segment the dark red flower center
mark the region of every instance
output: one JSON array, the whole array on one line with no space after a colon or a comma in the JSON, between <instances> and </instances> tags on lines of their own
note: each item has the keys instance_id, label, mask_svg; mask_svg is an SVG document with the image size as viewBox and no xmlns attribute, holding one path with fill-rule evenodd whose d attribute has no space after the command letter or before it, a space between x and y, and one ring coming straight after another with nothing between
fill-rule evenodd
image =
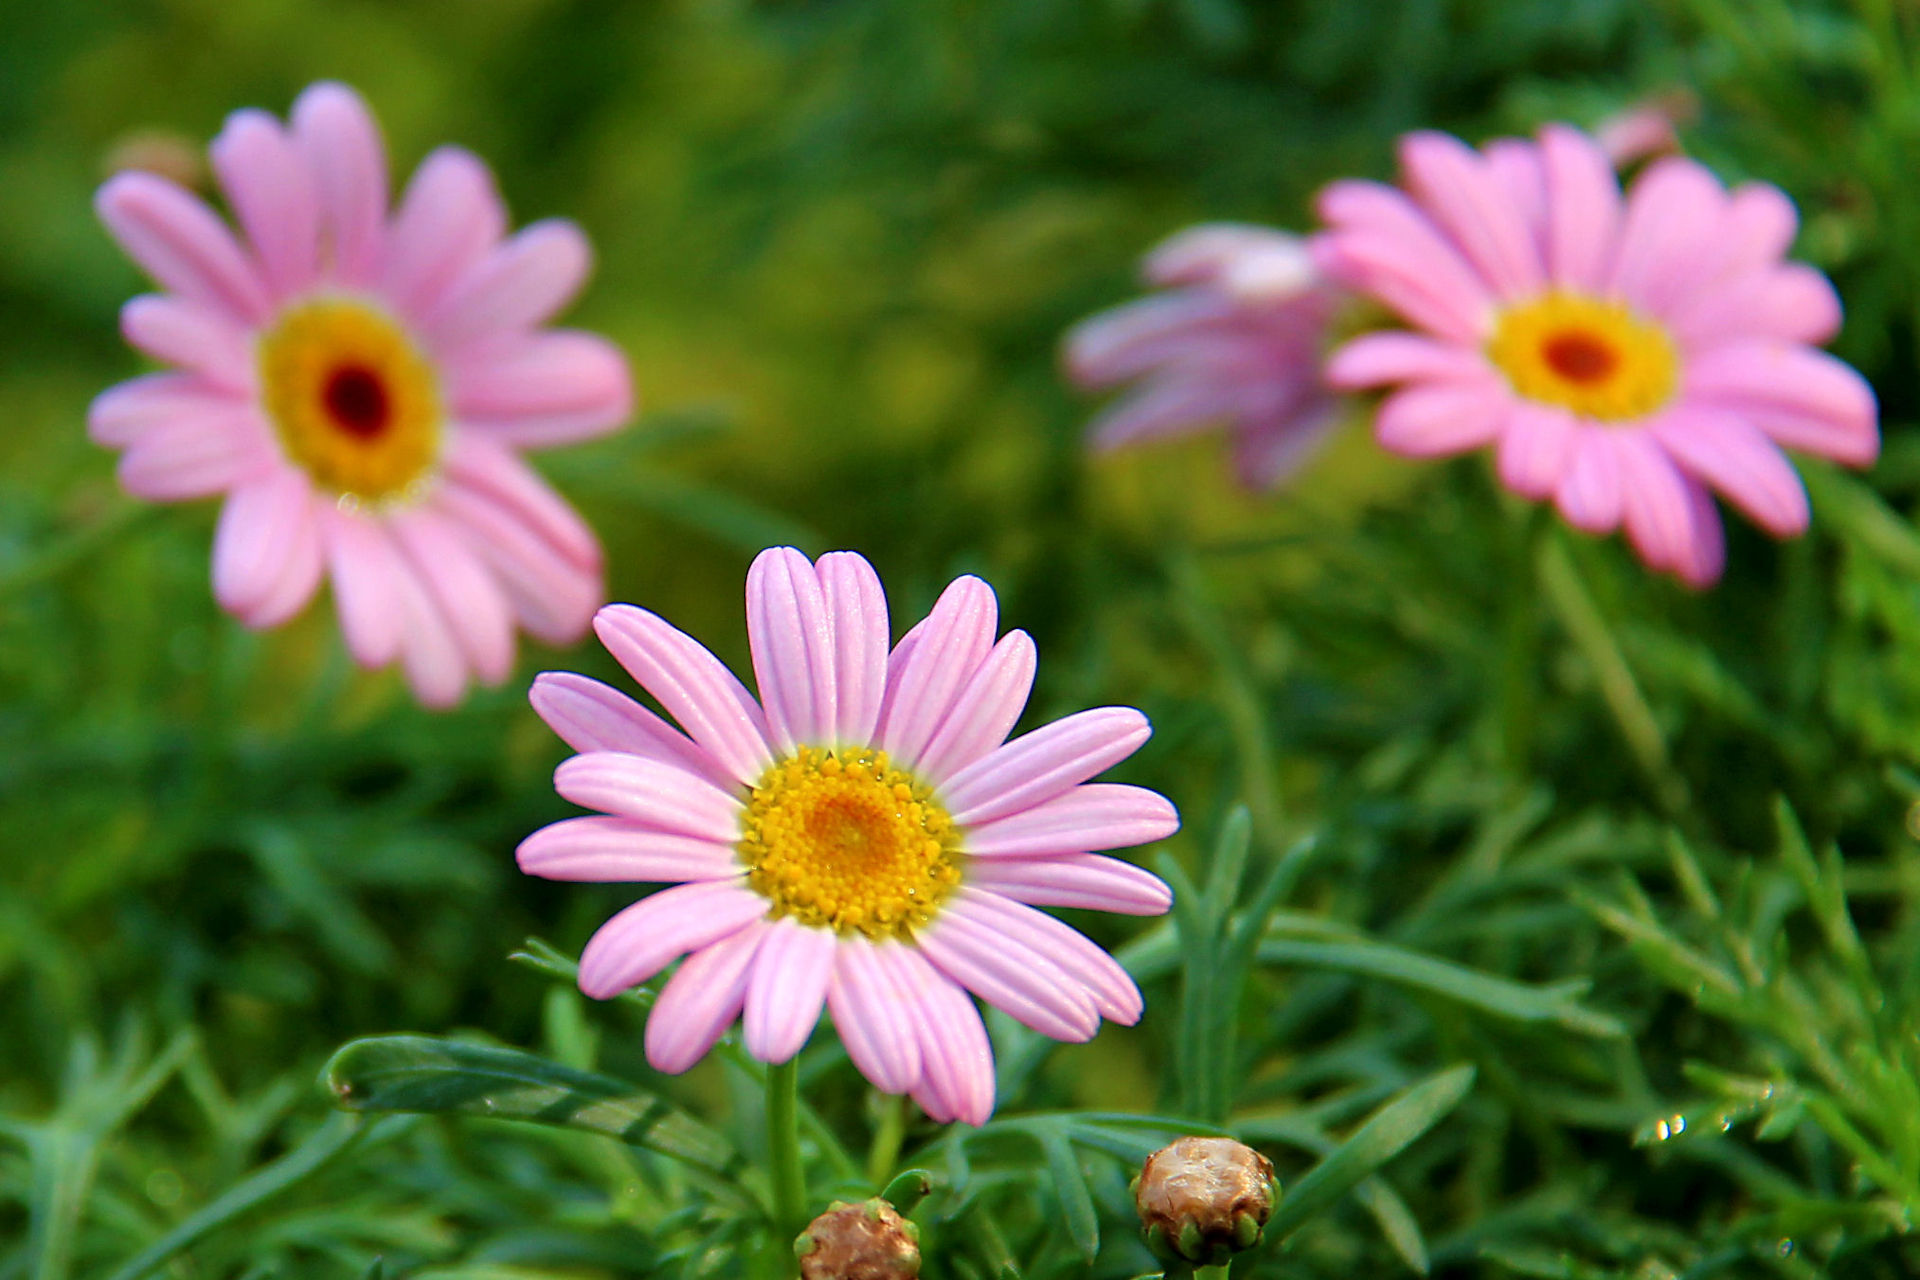
<instances>
[{"instance_id":1,"label":"dark red flower center","mask_svg":"<svg viewBox=\"0 0 1920 1280\"><path fill-rule=\"evenodd\" d=\"M1619 366L1620 356L1614 345L1586 331L1575 329L1554 334L1544 343L1542 355L1549 368L1568 381L1584 384L1601 382L1611 376Z\"/></svg>"},{"instance_id":2,"label":"dark red flower center","mask_svg":"<svg viewBox=\"0 0 1920 1280\"><path fill-rule=\"evenodd\" d=\"M322 401L333 423L344 433L362 440L372 440L384 433L391 421L391 406L385 385L373 371L356 365L343 365L329 374L322 390Z\"/></svg>"}]
</instances>

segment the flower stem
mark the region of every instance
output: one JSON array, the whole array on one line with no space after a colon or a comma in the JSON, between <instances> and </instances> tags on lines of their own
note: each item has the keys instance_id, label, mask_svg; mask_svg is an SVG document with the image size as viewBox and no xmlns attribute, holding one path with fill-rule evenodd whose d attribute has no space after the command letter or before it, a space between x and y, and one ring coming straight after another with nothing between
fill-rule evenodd
<instances>
[{"instance_id":1,"label":"flower stem","mask_svg":"<svg viewBox=\"0 0 1920 1280\"><path fill-rule=\"evenodd\" d=\"M897 1165L906 1125L905 1099L898 1095L881 1095L881 1116L870 1146L867 1165L868 1180L877 1188L885 1188Z\"/></svg>"},{"instance_id":2,"label":"flower stem","mask_svg":"<svg viewBox=\"0 0 1920 1280\"><path fill-rule=\"evenodd\" d=\"M798 1236L809 1221L805 1180L799 1152L797 1063L790 1060L784 1063L769 1065L766 1073L767 1099L766 1126L774 1210L774 1227L783 1242Z\"/></svg>"}]
</instances>

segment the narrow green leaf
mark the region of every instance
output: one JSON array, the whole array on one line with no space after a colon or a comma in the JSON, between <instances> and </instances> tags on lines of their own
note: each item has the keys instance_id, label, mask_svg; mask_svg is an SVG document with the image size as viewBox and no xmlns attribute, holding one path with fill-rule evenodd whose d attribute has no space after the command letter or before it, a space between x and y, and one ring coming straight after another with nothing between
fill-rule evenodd
<instances>
[{"instance_id":1,"label":"narrow green leaf","mask_svg":"<svg viewBox=\"0 0 1920 1280\"><path fill-rule=\"evenodd\" d=\"M903 1215L910 1215L925 1196L931 1191L932 1183L931 1175L927 1170L915 1168L906 1170L895 1176L880 1193L881 1198L889 1202Z\"/></svg>"},{"instance_id":2,"label":"narrow green leaf","mask_svg":"<svg viewBox=\"0 0 1920 1280\"><path fill-rule=\"evenodd\" d=\"M323 1070L323 1083L343 1109L365 1112L445 1112L534 1122L602 1134L664 1154L726 1185L737 1197L747 1198L736 1184L747 1164L723 1137L671 1104L627 1082L579 1070L518 1050L424 1036L390 1035L354 1040L338 1050Z\"/></svg>"},{"instance_id":3,"label":"narrow green leaf","mask_svg":"<svg viewBox=\"0 0 1920 1280\"><path fill-rule=\"evenodd\" d=\"M1091 1261L1098 1254L1099 1240L1098 1219L1084 1173L1064 1131L1053 1129L1040 1134L1040 1142L1044 1152L1069 1236L1086 1260Z\"/></svg>"},{"instance_id":4,"label":"narrow green leaf","mask_svg":"<svg viewBox=\"0 0 1920 1280\"><path fill-rule=\"evenodd\" d=\"M1475 1068L1462 1064L1408 1088L1373 1113L1353 1135L1306 1173L1281 1199L1266 1229L1273 1239L1281 1241L1348 1192L1435 1125L1459 1103L1474 1082Z\"/></svg>"}]
</instances>

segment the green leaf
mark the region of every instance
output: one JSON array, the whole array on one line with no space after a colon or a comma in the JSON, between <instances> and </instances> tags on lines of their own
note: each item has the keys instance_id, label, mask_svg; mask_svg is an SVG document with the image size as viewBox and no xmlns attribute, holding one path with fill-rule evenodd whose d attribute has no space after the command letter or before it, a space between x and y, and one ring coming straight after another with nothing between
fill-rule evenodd
<instances>
[{"instance_id":1,"label":"green leaf","mask_svg":"<svg viewBox=\"0 0 1920 1280\"><path fill-rule=\"evenodd\" d=\"M1460 1102L1472 1085L1476 1073L1472 1065L1462 1065L1443 1072L1405 1090L1370 1116L1353 1135L1306 1173L1280 1200L1266 1230L1274 1240L1282 1240L1348 1192L1440 1121Z\"/></svg>"},{"instance_id":2,"label":"green leaf","mask_svg":"<svg viewBox=\"0 0 1920 1280\"><path fill-rule=\"evenodd\" d=\"M323 1083L343 1109L365 1112L445 1112L533 1122L602 1134L663 1154L724 1185L734 1197L748 1199L737 1183L747 1164L723 1137L670 1103L627 1082L571 1068L523 1051L431 1037L389 1034L352 1041L338 1050L323 1070Z\"/></svg>"},{"instance_id":3,"label":"green leaf","mask_svg":"<svg viewBox=\"0 0 1920 1280\"><path fill-rule=\"evenodd\" d=\"M1086 1179L1070 1142L1063 1132L1052 1129L1041 1133L1040 1139L1068 1233L1081 1254L1090 1262L1097 1255L1099 1244L1098 1220Z\"/></svg>"}]
</instances>

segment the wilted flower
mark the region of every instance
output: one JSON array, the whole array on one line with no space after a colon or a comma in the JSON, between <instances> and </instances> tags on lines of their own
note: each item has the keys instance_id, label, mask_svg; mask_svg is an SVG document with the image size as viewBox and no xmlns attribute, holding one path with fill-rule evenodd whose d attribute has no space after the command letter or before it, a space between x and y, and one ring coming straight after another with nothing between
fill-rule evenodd
<instances>
[{"instance_id":1,"label":"wilted flower","mask_svg":"<svg viewBox=\"0 0 1920 1280\"><path fill-rule=\"evenodd\" d=\"M826 1212L815 1218L794 1244L802 1280L913 1280L921 1273L917 1227L883 1198L875 1197L857 1204L835 1201Z\"/></svg>"},{"instance_id":2,"label":"wilted flower","mask_svg":"<svg viewBox=\"0 0 1920 1280\"><path fill-rule=\"evenodd\" d=\"M1344 345L1330 360L1328 380L1345 389L1398 386L1379 409L1375 433L1387 449L1432 457L1493 445L1502 482L1525 497L1553 500L1576 528L1600 534L1622 526L1645 562L1699 587L1721 574L1725 549L1709 486L1777 537L1796 536L1809 522L1806 494L1781 445L1862 466L1878 455L1877 413L1872 391L1852 368L1808 345L1829 339L1840 326L1840 305L1826 277L1806 265L1781 261L1797 226L1793 205L1774 186L1747 183L1729 192L1698 162L1671 156L1649 164L1624 201L1608 158L1590 138L1566 126L1547 126L1535 144L1504 138L1478 153L1446 134L1410 134L1400 147L1407 193L1372 182L1338 181L1318 201L1330 231L1314 243L1328 273L1388 305L1420 331L1371 332Z\"/></svg>"},{"instance_id":3,"label":"wilted flower","mask_svg":"<svg viewBox=\"0 0 1920 1280\"><path fill-rule=\"evenodd\" d=\"M1144 277L1164 291L1089 317L1068 333L1064 347L1067 372L1083 388L1104 389L1135 382L1135 387L1097 418L1088 431L1091 445L1102 450L1224 425L1233 433L1237 470L1248 487L1266 487L1281 481L1307 459L1340 419L1343 399L1322 384L1321 368L1344 294L1321 278L1301 238L1258 226L1207 223L1178 233L1151 252L1144 265Z\"/></svg>"},{"instance_id":4,"label":"wilted flower","mask_svg":"<svg viewBox=\"0 0 1920 1280\"><path fill-rule=\"evenodd\" d=\"M555 786L566 799L608 815L565 819L527 837L517 852L524 872L561 880L681 882L627 907L596 932L580 959L580 989L603 999L649 979L681 955L692 954L662 990L646 1026L646 1056L661 1071L687 1070L744 1011L745 1048L769 1064L792 1058L827 1007L855 1065L882 1091L911 1094L932 1117L983 1123L993 1108L992 1052L969 990L1041 1033L1069 1042L1091 1039L1102 1019L1136 1022L1142 998L1130 977L1087 937L1026 903L1158 915L1171 903L1166 885L1142 869L1095 852L1163 838L1178 827L1175 809L1154 791L1085 781L1134 752L1150 735L1146 718L1128 707L1087 710L1005 742L1027 699L1036 666L1033 642L1018 630L996 640L996 597L982 580L962 576L889 653L887 603L874 569L857 553L832 553L813 563L791 547L763 551L747 575L747 623L759 701L702 645L653 614L626 604L605 607L594 626L616 660L685 728L683 733L603 683L561 672L541 675L530 694L537 712L580 754L558 766Z\"/></svg>"},{"instance_id":5,"label":"wilted flower","mask_svg":"<svg viewBox=\"0 0 1920 1280\"><path fill-rule=\"evenodd\" d=\"M1149 1246L1162 1258L1217 1266L1232 1254L1255 1246L1271 1214L1277 1186L1271 1161L1253 1149L1231 1138L1184 1137L1149 1155L1134 1186L1136 1208Z\"/></svg>"},{"instance_id":6,"label":"wilted flower","mask_svg":"<svg viewBox=\"0 0 1920 1280\"><path fill-rule=\"evenodd\" d=\"M214 172L245 237L239 240L199 198L153 172L122 172L101 187L96 206L109 231L168 293L134 298L121 313L128 341L176 370L124 382L93 402L89 429L98 442L125 450L117 471L129 492L161 502L225 494L211 561L217 601L250 627L272 627L297 614L329 576L347 646L363 666L400 660L420 700L439 707L459 700L471 676L498 682L512 667L515 623L552 644L576 640L603 597L600 548L590 529L518 456L518 450L588 439L613 429L632 412L627 362L615 347L592 334L540 328L579 289L591 262L585 237L570 222L539 222L506 239L506 212L482 161L454 147L428 157L389 217L385 150L362 100L341 85L317 84L301 95L286 126L257 109L235 112L210 148Z\"/></svg>"}]
</instances>

